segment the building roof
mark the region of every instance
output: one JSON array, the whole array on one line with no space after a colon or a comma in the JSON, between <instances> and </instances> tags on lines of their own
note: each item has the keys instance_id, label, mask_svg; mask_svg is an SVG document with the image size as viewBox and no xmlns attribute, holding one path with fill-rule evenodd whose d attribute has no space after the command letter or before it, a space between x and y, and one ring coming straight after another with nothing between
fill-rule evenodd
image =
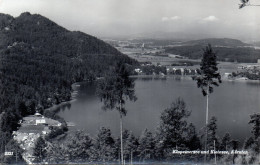
<instances>
[{"instance_id":1,"label":"building roof","mask_svg":"<svg viewBox=\"0 0 260 165\"><path fill-rule=\"evenodd\" d=\"M45 123L51 126L56 126L61 124L60 122L49 118L43 117L45 116L41 116L29 115L31 116L24 117L23 120L22 124L33 125L37 124L36 123L36 120L40 120L45 119L46 122Z\"/></svg>"},{"instance_id":2,"label":"building roof","mask_svg":"<svg viewBox=\"0 0 260 165\"><path fill-rule=\"evenodd\" d=\"M37 112L33 115L38 116L43 116L39 113Z\"/></svg>"}]
</instances>

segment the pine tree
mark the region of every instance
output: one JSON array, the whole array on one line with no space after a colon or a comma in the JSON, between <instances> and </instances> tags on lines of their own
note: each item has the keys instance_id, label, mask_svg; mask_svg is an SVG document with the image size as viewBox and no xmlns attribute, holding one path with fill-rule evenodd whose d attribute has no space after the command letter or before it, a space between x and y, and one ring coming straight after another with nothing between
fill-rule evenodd
<instances>
[{"instance_id":1,"label":"pine tree","mask_svg":"<svg viewBox=\"0 0 260 165\"><path fill-rule=\"evenodd\" d=\"M231 152L232 148L232 145L231 140L232 142L231 135L228 133L226 133L222 138L220 143L219 150L223 151L227 151ZM228 155L224 154L222 155L218 155L218 157L222 158L218 161L223 162L230 162L232 160L233 156L232 155Z\"/></svg>"},{"instance_id":2,"label":"pine tree","mask_svg":"<svg viewBox=\"0 0 260 165\"><path fill-rule=\"evenodd\" d=\"M213 116L210 120L210 121L207 127L208 131L208 147L206 147L210 150L218 149L219 145L219 143L217 135L217 122L216 124L217 120L216 117ZM215 140L215 144L214 146L214 142Z\"/></svg>"},{"instance_id":3,"label":"pine tree","mask_svg":"<svg viewBox=\"0 0 260 165\"><path fill-rule=\"evenodd\" d=\"M213 116L210 120L208 125L207 126L207 137L206 135L207 139L207 149L210 150L219 150L219 138L217 136L217 120L215 116ZM210 157L215 159L215 163L217 160L216 160L217 158L215 153L214 155L210 155Z\"/></svg>"},{"instance_id":4,"label":"pine tree","mask_svg":"<svg viewBox=\"0 0 260 165\"><path fill-rule=\"evenodd\" d=\"M42 137L39 137L36 141L34 149L33 155L37 157L36 158L35 161L38 162L42 162L43 160L46 156L47 151L46 149L47 145L45 141Z\"/></svg>"},{"instance_id":5,"label":"pine tree","mask_svg":"<svg viewBox=\"0 0 260 165\"><path fill-rule=\"evenodd\" d=\"M246 140L244 144L244 148L247 149L248 149L252 152L249 154L253 156L252 157L250 161L252 162L256 159L259 159L260 162L260 131L260 113L255 113L252 115L250 115L250 119L249 124L253 125L252 126L252 129L251 134L252 132L253 136Z\"/></svg>"},{"instance_id":6,"label":"pine tree","mask_svg":"<svg viewBox=\"0 0 260 165\"><path fill-rule=\"evenodd\" d=\"M119 113L120 121L120 126L121 156L121 163L123 164L124 159L123 146L123 124L122 119L127 113L127 111L124 106L127 99L131 101L135 101L137 99L135 95L134 86L134 80L129 77L129 73L126 68L125 64L121 63L117 63L115 67L105 78L100 81L99 81L97 89L97 94L101 100L104 104L103 109L106 110L112 110L116 109Z\"/></svg>"},{"instance_id":7,"label":"pine tree","mask_svg":"<svg viewBox=\"0 0 260 165\"><path fill-rule=\"evenodd\" d=\"M52 143L52 145L48 147L47 154L46 153L46 158L48 161L48 163L55 164L67 163L71 161L70 158L70 150L67 146L65 141L65 145L64 143L59 144L61 143L54 142L56 143Z\"/></svg>"},{"instance_id":8,"label":"pine tree","mask_svg":"<svg viewBox=\"0 0 260 165\"><path fill-rule=\"evenodd\" d=\"M253 125L252 131L251 131L254 136L254 138L255 140L259 138L260 136L260 113L256 113L250 116L250 118L251 118L249 122L249 124Z\"/></svg>"},{"instance_id":9,"label":"pine tree","mask_svg":"<svg viewBox=\"0 0 260 165\"><path fill-rule=\"evenodd\" d=\"M187 110L185 102L181 99L179 97L176 101L171 104L171 106L163 111L160 118L160 124L157 131L157 137L156 135L157 142L156 147L158 152L156 156L160 158L159 159L173 156L172 154L168 155L173 149L183 149L187 148L186 144L187 144L185 137L187 136L187 129L188 125L186 120L185 119L190 116L190 111Z\"/></svg>"},{"instance_id":10,"label":"pine tree","mask_svg":"<svg viewBox=\"0 0 260 165\"><path fill-rule=\"evenodd\" d=\"M229 151L231 148L231 135L228 133L226 133L223 137L221 141L220 148L220 150L225 151Z\"/></svg>"},{"instance_id":11,"label":"pine tree","mask_svg":"<svg viewBox=\"0 0 260 165\"><path fill-rule=\"evenodd\" d=\"M67 142L65 142L67 149L68 147L69 153L68 151L69 160L73 162L85 162L89 160L90 156L90 148L91 148L93 144L92 143L92 139L85 133L81 131L77 131L68 138Z\"/></svg>"},{"instance_id":12,"label":"pine tree","mask_svg":"<svg viewBox=\"0 0 260 165\"><path fill-rule=\"evenodd\" d=\"M94 140L93 146L91 148L91 159L94 161L99 161L104 162L115 161L117 157L117 154L115 146L115 141L112 136L111 134L111 130L107 128L103 127L102 127L99 131L95 139Z\"/></svg>"},{"instance_id":13,"label":"pine tree","mask_svg":"<svg viewBox=\"0 0 260 165\"><path fill-rule=\"evenodd\" d=\"M138 151L137 149L139 145L138 139L135 137L133 133L127 130L126 129L123 133L124 150L124 154L125 160L129 160L129 162L131 162L137 157Z\"/></svg>"},{"instance_id":14,"label":"pine tree","mask_svg":"<svg viewBox=\"0 0 260 165\"><path fill-rule=\"evenodd\" d=\"M153 134L149 130L145 129L140 137L139 142L138 150L139 154L139 156L140 160L144 161L147 160L151 161L155 159L155 140Z\"/></svg>"},{"instance_id":15,"label":"pine tree","mask_svg":"<svg viewBox=\"0 0 260 165\"><path fill-rule=\"evenodd\" d=\"M204 51L200 66L200 70L198 70L198 76L194 79L198 82L197 83L198 88L201 88L203 96L206 96L206 103L207 101L206 110L206 127L208 124L208 114L209 98L209 94L213 92L213 86L219 86L219 83L221 83L221 76L218 72L217 61L216 53L213 51L211 45L209 44ZM205 150L207 150L207 133L206 131L205 142ZM206 159L206 154L205 156L205 161Z\"/></svg>"},{"instance_id":16,"label":"pine tree","mask_svg":"<svg viewBox=\"0 0 260 165\"><path fill-rule=\"evenodd\" d=\"M190 150L196 150L201 149L200 139L199 138L196 131L195 126L191 123L190 123L187 128L185 140L186 142L186 147Z\"/></svg>"},{"instance_id":17,"label":"pine tree","mask_svg":"<svg viewBox=\"0 0 260 165\"><path fill-rule=\"evenodd\" d=\"M248 150L249 149L255 148L253 146L255 145L255 141L253 137L249 137L251 138L246 139L244 143L244 148Z\"/></svg>"}]
</instances>

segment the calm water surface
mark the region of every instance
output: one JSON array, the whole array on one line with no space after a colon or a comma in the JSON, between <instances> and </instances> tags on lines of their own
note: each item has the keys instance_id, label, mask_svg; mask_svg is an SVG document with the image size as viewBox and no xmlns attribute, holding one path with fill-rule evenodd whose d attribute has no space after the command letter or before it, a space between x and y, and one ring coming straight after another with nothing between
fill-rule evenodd
<instances>
[{"instance_id":1,"label":"calm water surface","mask_svg":"<svg viewBox=\"0 0 260 165\"><path fill-rule=\"evenodd\" d=\"M205 125L205 115L206 99L202 95L201 90L196 87L196 82L187 77L186 78L170 77L166 79L141 78L135 79L135 89L138 100L135 102L127 102L126 107L128 111L127 115L124 119L124 128L131 130L134 134L139 135L146 128L154 131L158 125L161 112L166 108L170 106L171 102L179 97L183 98L187 105L187 108L192 111L191 115L188 120L194 124L198 131ZM240 140L250 136L251 127L248 123L251 114L255 112L259 112L260 102L260 83L258 82L224 81L219 87L215 87L213 92L209 98L209 116L217 116L218 133L221 138L225 132L229 132L233 138ZM103 126L110 128L116 137L119 133L119 116L117 111L105 111L101 110L102 104L95 94L95 89L96 87L94 83L81 83L81 86L77 88L78 92L76 100L71 103L70 109L66 108L58 114L66 120L76 123L75 129L83 129L91 135L96 134L98 129Z\"/></svg>"}]
</instances>

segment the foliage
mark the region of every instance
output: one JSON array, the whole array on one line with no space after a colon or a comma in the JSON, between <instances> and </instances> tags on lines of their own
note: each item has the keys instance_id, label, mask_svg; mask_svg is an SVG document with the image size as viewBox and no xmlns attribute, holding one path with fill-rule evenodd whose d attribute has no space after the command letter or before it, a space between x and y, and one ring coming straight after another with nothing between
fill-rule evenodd
<instances>
[{"instance_id":1,"label":"foliage","mask_svg":"<svg viewBox=\"0 0 260 165\"><path fill-rule=\"evenodd\" d=\"M217 61L216 53L212 50L212 48L210 44L207 45L206 48L203 53L202 60L201 58L200 70L197 70L198 76L194 76L193 79L197 81L197 85L199 89L200 87L203 95L206 96L207 101L206 108L206 119L205 138L205 150L207 150L207 147L211 147L212 150L212 144L207 145L208 141L208 130L211 131L209 141L210 139L210 143L214 142L215 138L216 123L216 118L212 118L210 125L208 125L208 106L209 108L208 102L209 98L209 94L213 92L213 86L219 86L219 83L221 83L221 76L218 72ZM207 159L207 155L205 153L205 160Z\"/></svg>"},{"instance_id":2,"label":"foliage","mask_svg":"<svg viewBox=\"0 0 260 165\"><path fill-rule=\"evenodd\" d=\"M220 142L218 150L219 149L221 151L227 151L231 152L232 148L233 150L231 135L228 133L226 133L222 138ZM219 162L223 162L223 163L227 162L231 162L232 160L233 155L232 157L232 155L228 155L222 154L224 155L217 155L217 158L219 158Z\"/></svg>"},{"instance_id":3,"label":"foliage","mask_svg":"<svg viewBox=\"0 0 260 165\"><path fill-rule=\"evenodd\" d=\"M249 137L251 138L246 139L244 144L244 148L247 149L255 148L253 146L255 142L253 138L254 137Z\"/></svg>"},{"instance_id":4,"label":"foliage","mask_svg":"<svg viewBox=\"0 0 260 165\"><path fill-rule=\"evenodd\" d=\"M143 161L148 160L150 161L155 159L155 142L154 135L149 130L145 129L140 137L139 142L140 146L139 144L138 149L139 154L138 157Z\"/></svg>"},{"instance_id":5,"label":"foliage","mask_svg":"<svg viewBox=\"0 0 260 165\"><path fill-rule=\"evenodd\" d=\"M255 140L259 138L260 136L260 113L256 113L250 116L251 120L250 118L249 124L253 125L252 132L252 133L254 136L254 138Z\"/></svg>"},{"instance_id":6,"label":"foliage","mask_svg":"<svg viewBox=\"0 0 260 165\"><path fill-rule=\"evenodd\" d=\"M124 152L124 156L125 160L127 160L131 161L131 156L133 160L137 160L136 159L139 153L138 150L139 142L137 138L135 137L133 133L127 130L124 130L123 135ZM120 146L121 145L118 145L118 149Z\"/></svg>"},{"instance_id":7,"label":"foliage","mask_svg":"<svg viewBox=\"0 0 260 165\"><path fill-rule=\"evenodd\" d=\"M250 137L244 141L244 146L243 146L245 150L249 151L249 155L247 157L247 161L248 163L253 164L259 155L260 142L260 138L256 139L256 140L252 137Z\"/></svg>"},{"instance_id":8,"label":"foliage","mask_svg":"<svg viewBox=\"0 0 260 165\"><path fill-rule=\"evenodd\" d=\"M220 146L220 150L224 151L228 151L231 150L231 139L232 141L231 136L229 133L226 133L221 140Z\"/></svg>"},{"instance_id":9,"label":"foliage","mask_svg":"<svg viewBox=\"0 0 260 165\"><path fill-rule=\"evenodd\" d=\"M102 127L99 131L95 139L94 138L93 146L91 149L91 160L100 162L104 162L115 161L117 158L118 153L115 147L115 141L111 135L111 133L110 129Z\"/></svg>"},{"instance_id":10,"label":"foliage","mask_svg":"<svg viewBox=\"0 0 260 165\"><path fill-rule=\"evenodd\" d=\"M37 157L36 158L35 162L43 162L44 158L45 159L47 152L47 144L43 138L41 137L40 137L36 140L34 149L33 154L33 156Z\"/></svg>"},{"instance_id":11,"label":"foliage","mask_svg":"<svg viewBox=\"0 0 260 165\"><path fill-rule=\"evenodd\" d=\"M104 77L105 78L100 81L99 82L97 88L97 94L98 96L104 104L103 107L104 110L111 110L115 109L119 112L120 118L120 128L121 156L122 165L124 160L123 155L124 157L123 150L124 152L123 145L123 130L122 117L126 115L127 112L124 106L127 99L131 101L135 101L137 99L135 95L134 86L134 80L129 77L129 72L126 67L124 63L120 62L118 62L115 67L111 70L109 74Z\"/></svg>"},{"instance_id":12,"label":"foliage","mask_svg":"<svg viewBox=\"0 0 260 165\"><path fill-rule=\"evenodd\" d=\"M98 96L104 103L103 109L105 110L110 109L110 110L115 109L121 114L119 115L126 115L127 111L126 110L123 106L124 105L126 100L128 99L135 102L136 98L134 88L134 80L129 77L129 73L126 68L125 64L121 63L117 63L115 67L102 79L98 82L97 90L97 94Z\"/></svg>"},{"instance_id":13,"label":"foliage","mask_svg":"<svg viewBox=\"0 0 260 165\"><path fill-rule=\"evenodd\" d=\"M22 117L33 114L37 111L44 113L43 110L52 106L71 99L71 86L73 82L86 80L89 81L93 80L97 77L103 76L110 66L114 66L116 62L120 61L129 64L137 64L137 62L122 54L114 48L95 37L79 32L72 32L67 30L46 18L37 14L32 15L28 12L22 14L18 17L14 18L8 15L0 14L0 34L1 38L0 45L0 107L1 121L0 119L1 128L0 132L8 133L7 140L5 141L1 139L0 144L5 145L10 139L12 131L16 130L18 125L16 124Z\"/></svg>"},{"instance_id":14,"label":"foliage","mask_svg":"<svg viewBox=\"0 0 260 165\"><path fill-rule=\"evenodd\" d=\"M216 57L215 51L214 53L210 44L209 44L204 51L200 66L200 69L198 73L199 75L196 79L198 88L201 88L204 96L208 95L208 94L213 92L213 85L216 86L218 86L221 81L221 77L219 73L216 71L218 71Z\"/></svg>"},{"instance_id":15,"label":"foliage","mask_svg":"<svg viewBox=\"0 0 260 165\"><path fill-rule=\"evenodd\" d=\"M13 152L13 155L11 156L5 156L3 162L7 164L25 164L25 162L23 158L22 157L23 150L21 149L19 145L16 141L12 139L13 140L11 140L7 143L5 147L7 152Z\"/></svg>"},{"instance_id":16,"label":"foliage","mask_svg":"<svg viewBox=\"0 0 260 165\"><path fill-rule=\"evenodd\" d=\"M188 124L185 119L189 116L190 112L185 108L183 100L177 99L172 105L171 107L162 112L160 125L155 135L146 129L143 132L139 139L134 136L132 132L125 129L123 133L124 155L125 161L131 162L131 152L132 154L132 160L136 162L147 161L168 161L189 160L194 161L202 159L202 155L176 155L172 154L172 149L183 150L200 150L201 148L200 140L197 135L196 130L193 124ZM45 159L52 163L91 163L118 162L120 151L120 138L114 139L111 134L111 130L107 128L102 127L94 139L90 137L82 131L68 134L67 136L55 138L47 143L51 143L47 148L47 156ZM215 150L225 151L238 150L239 148L239 141L231 139L231 135L227 132L220 141L217 135L217 121L215 117L212 117L207 127L208 131L208 150L214 150L214 139L215 141ZM254 162L259 151L259 139L255 139L252 137L245 141L244 149L250 152L249 157L242 157L243 161ZM230 155L216 155L219 162L225 163L235 161L238 155ZM214 155L211 155L211 159L214 160Z\"/></svg>"},{"instance_id":17,"label":"foliage","mask_svg":"<svg viewBox=\"0 0 260 165\"><path fill-rule=\"evenodd\" d=\"M158 74L162 73L166 75L167 74L166 67L164 66L146 65L148 66L141 66L140 69L141 69L143 74L147 75L151 75L153 74L160 75Z\"/></svg>"},{"instance_id":18,"label":"foliage","mask_svg":"<svg viewBox=\"0 0 260 165\"><path fill-rule=\"evenodd\" d=\"M1 116L0 124L0 128L2 132L12 133L12 130L17 130L17 129L19 126L18 122L16 122L19 118L20 116L16 113L18 112L12 112L15 110L11 111L3 112Z\"/></svg>"},{"instance_id":19,"label":"foliage","mask_svg":"<svg viewBox=\"0 0 260 165\"><path fill-rule=\"evenodd\" d=\"M219 140L217 136L217 122L216 124L217 120L216 117L213 116L210 120L207 126L208 131L206 132L208 132L207 143L208 147L206 147L210 150L214 150L214 140L215 142L215 149L218 149L219 147Z\"/></svg>"},{"instance_id":20,"label":"foliage","mask_svg":"<svg viewBox=\"0 0 260 165\"><path fill-rule=\"evenodd\" d=\"M60 163L58 164L70 162L76 163L80 163L89 161L91 152L91 148L93 145L93 140L85 133L81 131L77 131L72 133L65 137L65 139L58 139L55 141L51 141L50 140L51 144L48 148L47 157L46 159L51 163Z\"/></svg>"},{"instance_id":21,"label":"foliage","mask_svg":"<svg viewBox=\"0 0 260 165\"><path fill-rule=\"evenodd\" d=\"M160 118L161 120L159 128L160 135L162 136L161 140L163 140L164 145L168 147L169 148L175 148L177 144L182 144L184 130L185 132L187 124L187 121L183 120L186 118L190 115L190 110L189 112L186 108L186 105L184 101L182 99L178 98L175 102L172 103L170 108L165 109L162 113Z\"/></svg>"},{"instance_id":22,"label":"foliage","mask_svg":"<svg viewBox=\"0 0 260 165\"><path fill-rule=\"evenodd\" d=\"M191 123L187 126L187 128L185 136L185 143L187 144L185 144L187 147L188 148L191 150L196 150L201 149L201 145L200 140L197 134L195 126Z\"/></svg>"},{"instance_id":23,"label":"foliage","mask_svg":"<svg viewBox=\"0 0 260 165\"><path fill-rule=\"evenodd\" d=\"M87 134L80 131L77 131L69 140L66 145L68 146L66 147L70 150L69 159L73 161L74 162L84 162L90 158L90 154L89 153L91 148L93 144L92 145L92 140Z\"/></svg>"},{"instance_id":24,"label":"foliage","mask_svg":"<svg viewBox=\"0 0 260 165\"><path fill-rule=\"evenodd\" d=\"M249 155L246 158L246 162L249 163L253 164L254 163L259 159L260 147L260 115L259 113L255 113L251 115L250 114L250 119L249 124L253 125L252 126L252 131L251 129L252 136L248 138L244 141L243 148L248 151L249 151Z\"/></svg>"},{"instance_id":25,"label":"foliage","mask_svg":"<svg viewBox=\"0 0 260 165\"><path fill-rule=\"evenodd\" d=\"M232 72L232 76L231 74L230 78L241 77L245 77L249 79L250 80L260 80L260 71L258 69L254 69L252 70L248 70L235 73L236 72Z\"/></svg>"},{"instance_id":26,"label":"foliage","mask_svg":"<svg viewBox=\"0 0 260 165\"><path fill-rule=\"evenodd\" d=\"M260 151L260 115L259 113L255 113L251 115L250 114L250 119L249 124L253 125L252 126L252 130L251 132L253 136L252 136L245 140L244 144L244 148L250 151L251 158L250 156L249 161L251 163L255 161L259 155Z\"/></svg>"},{"instance_id":27,"label":"foliage","mask_svg":"<svg viewBox=\"0 0 260 165\"><path fill-rule=\"evenodd\" d=\"M58 136L64 134L67 130L68 132L68 128L66 126L62 125L61 127L51 127L51 132L45 136L45 139L49 141L57 137Z\"/></svg>"},{"instance_id":28,"label":"foliage","mask_svg":"<svg viewBox=\"0 0 260 165\"><path fill-rule=\"evenodd\" d=\"M174 155L170 154L173 149L177 149L178 148L179 150L186 149L199 149L200 147L199 140L196 133L195 129L193 125L188 125L187 121L185 119L190 116L190 111L187 110L185 102L181 99L179 97L176 101L171 104L170 108L165 109L162 113L160 119L160 124L158 128L156 136L157 142L156 146L157 150L157 154L156 152L158 158L170 158ZM191 146L190 143L194 143Z\"/></svg>"},{"instance_id":29,"label":"foliage","mask_svg":"<svg viewBox=\"0 0 260 165\"><path fill-rule=\"evenodd\" d=\"M55 142L54 144L54 142L48 147L46 159L49 163L58 164L60 164L68 162L72 162L76 159L70 160L70 152L73 152L65 145L67 144L66 142L59 144L61 143ZM78 142L80 142L79 140Z\"/></svg>"}]
</instances>

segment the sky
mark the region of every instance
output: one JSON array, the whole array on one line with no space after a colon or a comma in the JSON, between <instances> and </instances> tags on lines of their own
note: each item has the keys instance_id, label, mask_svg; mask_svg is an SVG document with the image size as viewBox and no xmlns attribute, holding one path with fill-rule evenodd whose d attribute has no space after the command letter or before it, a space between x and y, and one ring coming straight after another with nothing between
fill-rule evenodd
<instances>
[{"instance_id":1,"label":"sky","mask_svg":"<svg viewBox=\"0 0 260 165\"><path fill-rule=\"evenodd\" d=\"M248 6L242 9L238 9L239 0L0 0L0 12L17 17L22 13L28 11L33 14L40 14L46 17L60 25L70 30L76 30L100 37L109 37L132 36L143 34L152 34L160 32L165 32L189 34L197 34L203 38L208 36L219 37L226 37L245 40L256 40L260 41L260 6ZM252 4L260 5L260 0L250 0Z\"/></svg>"}]
</instances>

